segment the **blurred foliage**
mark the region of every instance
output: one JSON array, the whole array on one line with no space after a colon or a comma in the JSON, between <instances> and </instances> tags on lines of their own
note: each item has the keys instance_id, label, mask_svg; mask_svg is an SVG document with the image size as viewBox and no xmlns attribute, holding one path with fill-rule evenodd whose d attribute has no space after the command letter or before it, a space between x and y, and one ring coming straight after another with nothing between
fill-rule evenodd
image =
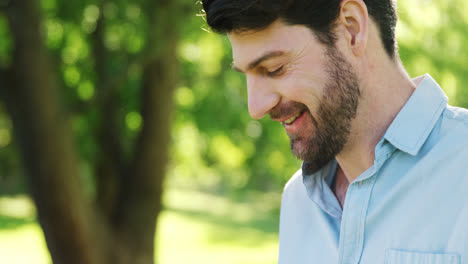
<instances>
[{"instance_id":1,"label":"blurred foliage","mask_svg":"<svg viewBox=\"0 0 468 264\"><path fill-rule=\"evenodd\" d=\"M468 88L466 84L468 80L468 52L465 48L468 44L468 16L465 11L468 7L468 2L457 0L419 0L417 1L398 1L399 7L398 11L400 19L396 30L400 48L400 56L409 73L414 76L430 73L439 83L449 97L450 104L464 107L468 107Z\"/></svg>"},{"instance_id":2,"label":"blurred foliage","mask_svg":"<svg viewBox=\"0 0 468 264\"><path fill-rule=\"evenodd\" d=\"M165 196L166 210L162 211L158 240L164 240L159 249L161 263L186 263L188 259L205 263L224 263L228 259L235 263L271 263L275 261L277 248L278 207L282 186L299 167L300 162L290 154L289 141L280 125L267 119L255 120L249 118L244 77L231 69L232 59L229 42L225 36L220 36L202 29L207 27L196 13L200 13L200 6L193 1L190 5L190 17L185 19L178 55L180 74L174 97L175 107L173 114L171 160L168 169L168 187L178 186L179 192L170 187ZM41 0L44 21L42 27L46 45L53 57L58 79L62 84L62 101L72 121L75 138L80 155L80 172L90 195L94 195L93 168L99 154L94 139L95 128L104 118L116 118L121 129L123 144L129 156L136 135L143 125L139 97L142 72L140 61L146 42L147 22L137 2L122 0L100 2L93 0L62 1L58 0ZM463 47L468 46L468 2L461 0L414 0L398 2L400 19L396 29L400 56L411 76L429 73L439 82L449 97L452 105L468 107L468 50ZM24 257L20 263L49 263L41 231L34 221L34 214L23 200L18 204L3 199L0 203L0 253L9 264L8 256ZM100 116L96 108L97 73L93 70L95 62L92 52L92 35L95 31L97 19L104 15L106 25L105 42L112 68L105 69L113 76L126 75L129 80L119 84L117 89L122 106L118 117ZM0 194L26 193L21 166L10 120L4 108L0 104ZM0 68L10 66L13 42L4 16L0 11ZM238 197L237 202L204 193L189 191L195 189ZM186 254L180 254L180 247L184 248ZM8 214L23 211L22 215Z\"/></svg>"},{"instance_id":3,"label":"blurred foliage","mask_svg":"<svg viewBox=\"0 0 468 264\"><path fill-rule=\"evenodd\" d=\"M200 13L200 5L193 2L189 17L184 24L181 44L178 49L180 76L174 98L176 107L173 117L171 159L168 172L168 184L234 194L247 189L281 192L282 186L301 164L290 153L288 140L281 126L267 119L254 120L249 117L246 104L247 100L244 76L231 70L232 59L229 42L225 36L220 36L202 29L207 27L196 13ZM115 75L127 74L128 81L120 84L118 90L122 103L118 120L124 135L123 146L131 146L136 134L143 125L140 113L139 90L142 74L140 64L136 63L145 47L146 19L137 5L127 1L103 1L102 9L96 0L67 1L53 0L42 0L41 4L44 18L43 31L47 46L55 59L55 66L60 74L57 78L63 83L63 102L71 117L81 160L81 174L88 184L89 192L93 194L92 167L98 154L93 139L93 129L104 117L96 114L96 74L93 70L94 60L91 50L91 36L95 30L97 18L104 15L106 24L105 41L112 67L106 70ZM468 17L466 13L468 2L460 0L416 0L399 2L399 22L397 29L401 59L412 76L429 73L443 86L453 105L468 106L468 89L464 85L468 80L468 52L464 47L468 46ZM22 174L14 141L11 122L0 105L0 192L7 193L23 191ZM8 66L13 45L5 19L0 12L0 66Z\"/></svg>"}]
</instances>

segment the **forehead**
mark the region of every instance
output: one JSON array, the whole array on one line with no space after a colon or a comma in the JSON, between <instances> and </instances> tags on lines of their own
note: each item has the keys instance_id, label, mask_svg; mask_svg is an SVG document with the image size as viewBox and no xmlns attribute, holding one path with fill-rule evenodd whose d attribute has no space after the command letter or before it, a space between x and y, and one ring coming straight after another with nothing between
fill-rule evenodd
<instances>
[{"instance_id":1,"label":"forehead","mask_svg":"<svg viewBox=\"0 0 468 264\"><path fill-rule=\"evenodd\" d=\"M280 21L276 21L266 28L259 31L251 31L239 33L233 33L227 34L231 43L233 55L234 63L240 67L244 67L252 60L264 53L274 51L281 51L287 53L293 52L298 52L303 49L309 44L313 44L316 41L310 29L302 25L289 25Z\"/></svg>"}]
</instances>

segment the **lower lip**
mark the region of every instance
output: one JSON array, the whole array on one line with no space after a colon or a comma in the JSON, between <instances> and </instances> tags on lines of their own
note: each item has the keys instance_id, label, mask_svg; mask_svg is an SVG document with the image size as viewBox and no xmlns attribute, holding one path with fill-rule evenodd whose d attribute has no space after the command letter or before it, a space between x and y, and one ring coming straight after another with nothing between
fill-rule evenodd
<instances>
[{"instance_id":1,"label":"lower lip","mask_svg":"<svg viewBox=\"0 0 468 264\"><path fill-rule=\"evenodd\" d=\"M293 123L289 124L284 123L284 126L287 132L289 133L293 133L297 132L300 128L303 121L304 120L306 111L305 111L301 113L301 114Z\"/></svg>"}]
</instances>

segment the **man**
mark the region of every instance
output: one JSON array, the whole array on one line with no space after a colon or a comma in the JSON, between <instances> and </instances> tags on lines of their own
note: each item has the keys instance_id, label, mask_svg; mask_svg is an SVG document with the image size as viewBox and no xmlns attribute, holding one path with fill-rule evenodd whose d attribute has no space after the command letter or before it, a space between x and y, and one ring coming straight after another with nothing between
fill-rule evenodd
<instances>
[{"instance_id":1,"label":"man","mask_svg":"<svg viewBox=\"0 0 468 264\"><path fill-rule=\"evenodd\" d=\"M388 0L202 0L207 22L215 31L227 33L232 46L234 69L246 74L249 112L253 118L261 118L267 114L275 121L282 122L290 139L293 153L304 161L301 169L290 179L284 190L281 211L279 264L317 263L321 264L344 263L398 263L403 264L468 263L468 179L468 110L447 106L447 98L435 81L428 75L410 80L397 55L394 30L396 22L395 3Z\"/></svg>"}]
</instances>

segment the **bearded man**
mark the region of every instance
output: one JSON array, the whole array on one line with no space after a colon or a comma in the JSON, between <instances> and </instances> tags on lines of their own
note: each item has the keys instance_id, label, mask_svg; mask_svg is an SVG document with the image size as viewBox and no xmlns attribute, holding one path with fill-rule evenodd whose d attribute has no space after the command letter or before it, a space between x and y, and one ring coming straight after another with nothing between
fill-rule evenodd
<instances>
[{"instance_id":1,"label":"bearded man","mask_svg":"<svg viewBox=\"0 0 468 264\"><path fill-rule=\"evenodd\" d=\"M227 34L232 46L234 69L245 74L247 82L249 112L254 119L269 115L271 119L282 123L290 139L292 152L303 161L302 167L286 184L281 205L279 263L284 264L316 263L320 264L383 263L415 264L468 263L468 166L468 110L448 106L446 96L436 82L428 75L411 79L402 65L398 55L394 32L397 19L394 0L202 0L207 22L214 31Z\"/></svg>"}]
</instances>

